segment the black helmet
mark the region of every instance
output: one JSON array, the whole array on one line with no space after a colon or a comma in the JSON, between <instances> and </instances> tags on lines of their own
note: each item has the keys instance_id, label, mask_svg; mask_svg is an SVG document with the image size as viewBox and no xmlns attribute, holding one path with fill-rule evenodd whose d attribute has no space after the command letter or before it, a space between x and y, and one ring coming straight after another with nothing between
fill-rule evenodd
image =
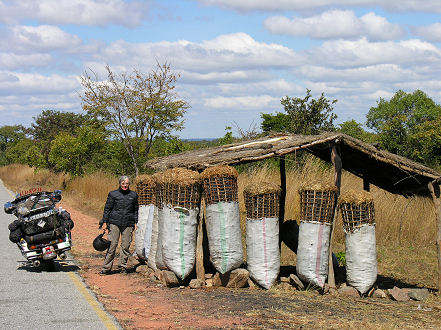
<instances>
[{"instance_id":1,"label":"black helmet","mask_svg":"<svg viewBox=\"0 0 441 330\"><path fill-rule=\"evenodd\" d=\"M101 233L94 239L93 244L94 249L98 251L104 251L108 249L111 243L110 241L104 238L103 237L104 233Z\"/></svg>"}]
</instances>

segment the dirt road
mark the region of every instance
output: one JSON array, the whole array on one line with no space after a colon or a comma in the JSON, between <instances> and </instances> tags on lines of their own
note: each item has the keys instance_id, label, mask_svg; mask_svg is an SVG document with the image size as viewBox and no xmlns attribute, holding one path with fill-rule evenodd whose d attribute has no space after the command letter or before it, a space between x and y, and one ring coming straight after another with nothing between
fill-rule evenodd
<instances>
[{"instance_id":1,"label":"dirt road","mask_svg":"<svg viewBox=\"0 0 441 330\"><path fill-rule=\"evenodd\" d=\"M330 329L351 328L376 329L381 328L441 328L441 306L439 298L431 297L427 302L397 302L387 299L359 298L344 297L336 295L321 295L314 290L297 291L286 283L282 283L269 290L245 288L241 289L209 288L193 290L187 287L170 289L162 286L160 282L133 272L125 276L117 273L106 276L98 276L104 255L92 249L92 240L99 233L97 220L76 210L66 203L62 204L70 212L75 224L73 232L74 247L73 252L80 266L79 273L111 314L115 316L126 329L168 329L261 328L279 329L294 328L326 328ZM384 283L391 286L395 283L393 279L385 279ZM132 267L136 263L132 259Z\"/></svg>"}]
</instances>

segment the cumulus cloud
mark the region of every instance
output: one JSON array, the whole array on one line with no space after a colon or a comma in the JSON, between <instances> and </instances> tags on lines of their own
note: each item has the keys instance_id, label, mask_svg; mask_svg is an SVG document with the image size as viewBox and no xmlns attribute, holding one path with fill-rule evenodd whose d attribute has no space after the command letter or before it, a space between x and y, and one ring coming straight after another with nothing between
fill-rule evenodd
<instances>
[{"instance_id":1,"label":"cumulus cloud","mask_svg":"<svg viewBox=\"0 0 441 330\"><path fill-rule=\"evenodd\" d=\"M371 12L359 18L355 15L353 11L331 10L318 15L304 18L294 17L292 20L282 16L275 16L267 18L264 22L264 27L274 34L297 36L305 36L317 39L356 38L364 36L371 40L384 40L395 39L403 36L404 32L400 26L389 23L386 19Z\"/></svg>"},{"instance_id":2,"label":"cumulus cloud","mask_svg":"<svg viewBox=\"0 0 441 330\"><path fill-rule=\"evenodd\" d=\"M9 27L9 33L1 44L6 47L6 46L11 50L28 53L29 52L45 52L60 49L70 49L78 47L82 42L80 38L65 32L56 26L43 25L37 26L29 26L17 25Z\"/></svg>"},{"instance_id":3,"label":"cumulus cloud","mask_svg":"<svg viewBox=\"0 0 441 330\"><path fill-rule=\"evenodd\" d=\"M10 1L0 1L0 22L6 24L16 24L23 20L31 19L48 24L68 24L98 26L102 26L110 24L117 24L128 27L134 27L139 25L148 12L150 1L144 1L136 0L132 1L116 0L59 0L55 1L51 0L30 0Z\"/></svg>"},{"instance_id":4,"label":"cumulus cloud","mask_svg":"<svg viewBox=\"0 0 441 330\"><path fill-rule=\"evenodd\" d=\"M277 103L281 100L269 95L260 95L258 96L252 96L230 97L226 97L222 96L212 97L204 100L204 106L209 108L216 109L236 109L239 111L242 109L258 109L268 107L273 103Z\"/></svg>"},{"instance_id":5,"label":"cumulus cloud","mask_svg":"<svg viewBox=\"0 0 441 330\"><path fill-rule=\"evenodd\" d=\"M243 0L239 1L235 0L196 0L199 2L208 5L217 6L243 12L256 11L272 11L276 12L285 11L306 11L311 12L317 10L321 11L327 8L333 8L338 7L342 8L353 7L376 7L383 8L390 11L401 12L409 11L418 12L441 12L441 2L438 0L426 0L422 1L408 0L393 1L375 0L317 0L313 1L297 0L274 0L270 1L264 0Z\"/></svg>"},{"instance_id":6,"label":"cumulus cloud","mask_svg":"<svg viewBox=\"0 0 441 330\"><path fill-rule=\"evenodd\" d=\"M49 54L40 54L36 53L32 54L24 54L4 53L0 53L0 70L13 70L22 69L20 70L26 69L42 67L46 66L53 62L53 57Z\"/></svg>"},{"instance_id":7,"label":"cumulus cloud","mask_svg":"<svg viewBox=\"0 0 441 330\"><path fill-rule=\"evenodd\" d=\"M404 40L397 42L390 41L380 42L370 42L365 38L353 41L349 40L339 40L327 41L318 47L307 51L311 60L313 60L317 63L326 63L331 66L338 67L355 67L381 64L394 63L400 65L419 65L423 59L425 63L440 63L441 57L441 50L434 45L417 39Z\"/></svg>"},{"instance_id":8,"label":"cumulus cloud","mask_svg":"<svg viewBox=\"0 0 441 330\"><path fill-rule=\"evenodd\" d=\"M73 76L65 76L54 74L46 76L41 74L31 73L21 73L4 71L0 77L6 77L9 79L0 79L0 89L2 94L11 95L15 94L20 95L41 94L70 93L79 88L79 83L77 78Z\"/></svg>"},{"instance_id":9,"label":"cumulus cloud","mask_svg":"<svg viewBox=\"0 0 441 330\"><path fill-rule=\"evenodd\" d=\"M158 59L161 62L167 61L172 63L174 69L203 73L215 71L220 72L226 72L242 70L250 70L266 68L281 68L292 67L304 63L305 59L302 55L289 48L279 44L259 42L247 34L243 33L220 35L216 38L198 43L183 40L174 42L142 43L130 43L123 41L116 41L103 48L94 56L94 60L88 63L88 67L93 67L94 63L101 63L106 62L112 65L117 63L128 68L136 67L152 69Z\"/></svg>"},{"instance_id":10,"label":"cumulus cloud","mask_svg":"<svg viewBox=\"0 0 441 330\"><path fill-rule=\"evenodd\" d=\"M432 42L440 42L441 40L441 23L435 23L430 25L426 26L415 27L412 29L414 34Z\"/></svg>"}]
</instances>

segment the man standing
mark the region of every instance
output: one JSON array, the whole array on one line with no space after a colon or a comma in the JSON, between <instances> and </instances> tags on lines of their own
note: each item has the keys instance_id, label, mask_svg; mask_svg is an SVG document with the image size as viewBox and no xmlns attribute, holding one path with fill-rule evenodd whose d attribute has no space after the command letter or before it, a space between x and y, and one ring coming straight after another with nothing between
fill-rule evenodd
<instances>
[{"instance_id":1,"label":"man standing","mask_svg":"<svg viewBox=\"0 0 441 330\"><path fill-rule=\"evenodd\" d=\"M137 193L129 189L130 181L128 176L121 176L119 179L119 189L109 192L105 206L102 220L99 222L100 228L105 223L109 231L108 238L111 243L105 257L103 267L99 274L104 275L110 274L112 267L120 235L121 237L121 243L119 263L119 267L121 274L127 274L127 262L130 255L129 249L132 239L132 235L138 221L138 198Z\"/></svg>"}]
</instances>

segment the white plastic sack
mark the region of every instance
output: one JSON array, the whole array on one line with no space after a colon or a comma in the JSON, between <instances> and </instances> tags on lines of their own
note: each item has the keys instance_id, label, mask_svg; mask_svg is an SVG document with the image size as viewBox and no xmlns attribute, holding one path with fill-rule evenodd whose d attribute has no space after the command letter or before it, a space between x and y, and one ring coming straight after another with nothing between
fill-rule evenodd
<instances>
[{"instance_id":1,"label":"white plastic sack","mask_svg":"<svg viewBox=\"0 0 441 330\"><path fill-rule=\"evenodd\" d=\"M183 279L190 274L193 269L195 264L196 246L197 218L199 211L198 209L191 209L186 212L176 210L165 205L159 215L161 244L163 261L167 268L174 272L178 278Z\"/></svg>"},{"instance_id":2,"label":"white plastic sack","mask_svg":"<svg viewBox=\"0 0 441 330\"><path fill-rule=\"evenodd\" d=\"M370 224L366 224L352 232L346 232L345 236L346 252L346 263L347 283L358 290L362 294L368 291L374 284L377 278L376 238L375 229L375 225Z\"/></svg>"},{"instance_id":3,"label":"white plastic sack","mask_svg":"<svg viewBox=\"0 0 441 330\"><path fill-rule=\"evenodd\" d=\"M237 268L243 263L243 251L241 233L239 203L235 202L221 202L206 206L206 225L210 256L210 260L218 272L222 274Z\"/></svg>"},{"instance_id":4,"label":"white plastic sack","mask_svg":"<svg viewBox=\"0 0 441 330\"><path fill-rule=\"evenodd\" d=\"M158 232L156 248L155 261L156 268L163 270L168 268L167 267L163 259L163 251L162 247L163 237L165 229L164 217L164 208L158 210Z\"/></svg>"},{"instance_id":5,"label":"white plastic sack","mask_svg":"<svg viewBox=\"0 0 441 330\"><path fill-rule=\"evenodd\" d=\"M151 239L149 253L145 252L145 255L147 255L147 265L154 270L158 269L157 268L156 263L156 255L158 240L158 209L155 205L153 213L152 226ZM146 239L144 239L145 243L144 241L145 247L147 244Z\"/></svg>"},{"instance_id":6,"label":"white plastic sack","mask_svg":"<svg viewBox=\"0 0 441 330\"><path fill-rule=\"evenodd\" d=\"M138 211L138 221L135 233L135 251L138 257L143 260L146 260L149 252L145 253L146 242L145 240L146 236L149 236L148 245L148 251L150 248L151 234L153 214L154 205L140 205Z\"/></svg>"},{"instance_id":7,"label":"white plastic sack","mask_svg":"<svg viewBox=\"0 0 441 330\"><path fill-rule=\"evenodd\" d=\"M299 233L296 271L299 278L306 282L316 285L323 288L328 274L328 260L330 235L331 225L327 223L305 222L301 221L299 228Z\"/></svg>"},{"instance_id":8,"label":"white plastic sack","mask_svg":"<svg viewBox=\"0 0 441 330\"><path fill-rule=\"evenodd\" d=\"M280 269L279 233L279 218L247 219L246 222L247 264L247 268L251 277L260 285L266 289L270 289L277 279Z\"/></svg>"}]
</instances>

